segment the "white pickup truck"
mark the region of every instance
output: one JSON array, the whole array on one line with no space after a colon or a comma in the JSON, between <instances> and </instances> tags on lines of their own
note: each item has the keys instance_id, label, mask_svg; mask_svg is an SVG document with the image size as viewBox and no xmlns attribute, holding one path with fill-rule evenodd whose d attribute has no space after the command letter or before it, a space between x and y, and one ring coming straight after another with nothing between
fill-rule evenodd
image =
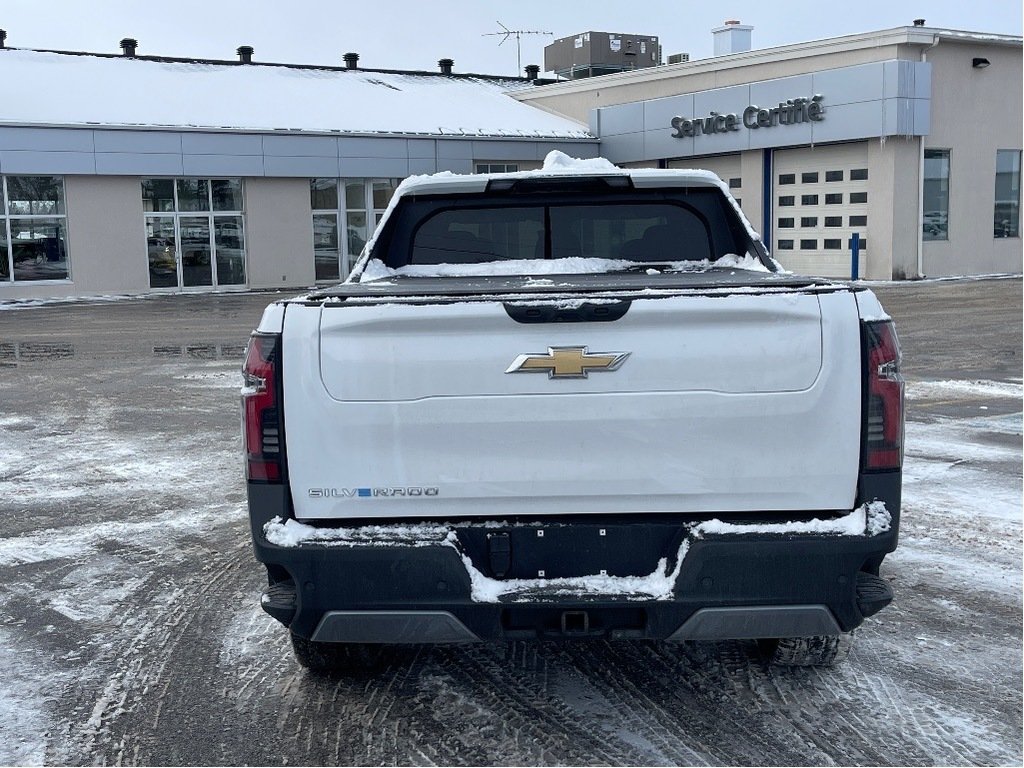
<instances>
[{"instance_id":1,"label":"white pickup truck","mask_svg":"<svg viewBox=\"0 0 1024 768\"><path fill-rule=\"evenodd\" d=\"M268 572L262 607L289 628L298 661L318 673L361 666L390 644L586 638L663 640L756 639L775 663L828 665L843 657L854 628L893 599L878 567L897 544L903 436L903 385L894 326L870 291L852 285L791 275L771 259L718 177L703 171L621 170L604 161L572 161L553 152L541 171L493 175L415 177L402 184L347 282L269 305L248 347L242 400L250 517L256 555Z\"/></svg>"}]
</instances>

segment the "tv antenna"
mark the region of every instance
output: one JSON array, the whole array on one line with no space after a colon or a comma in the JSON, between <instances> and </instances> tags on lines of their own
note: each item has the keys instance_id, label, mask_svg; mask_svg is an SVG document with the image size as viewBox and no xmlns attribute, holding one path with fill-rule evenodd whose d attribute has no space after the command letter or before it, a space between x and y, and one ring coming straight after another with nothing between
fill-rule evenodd
<instances>
[{"instance_id":1,"label":"tv antenna","mask_svg":"<svg viewBox=\"0 0 1024 768\"><path fill-rule=\"evenodd\" d=\"M521 35L554 35L549 31L525 30L511 30L499 21L496 23L501 27L501 31L489 33L485 33L481 36L502 36L503 39L499 42L499 47L511 37L515 37L517 45L517 74L521 74L522 70L521 59Z\"/></svg>"}]
</instances>

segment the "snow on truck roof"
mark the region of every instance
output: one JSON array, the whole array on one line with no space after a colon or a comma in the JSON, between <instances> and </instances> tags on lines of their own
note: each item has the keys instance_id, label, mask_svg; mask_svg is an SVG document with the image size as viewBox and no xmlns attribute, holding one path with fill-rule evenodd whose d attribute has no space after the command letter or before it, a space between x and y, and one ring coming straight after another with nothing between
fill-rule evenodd
<instances>
[{"instance_id":1,"label":"snow on truck roof","mask_svg":"<svg viewBox=\"0 0 1024 768\"><path fill-rule=\"evenodd\" d=\"M526 80L475 75L382 71L294 65L179 60L1 48L0 53L0 80L3 84L4 104L0 125L101 126L332 133L585 139L594 139L584 125L514 100L507 92L532 87Z\"/></svg>"},{"instance_id":2,"label":"snow on truck roof","mask_svg":"<svg viewBox=\"0 0 1024 768\"><path fill-rule=\"evenodd\" d=\"M636 187L683 186L713 186L721 188L728 194L728 188L717 175L707 170L691 169L636 169L620 168L604 158L581 159L571 157L560 151L554 150L547 154L541 169L506 173L482 174L458 174L448 171L427 175L409 177L398 187L395 197L413 194L450 194L483 192L490 181L500 179L528 179L573 176L628 176Z\"/></svg>"}]
</instances>

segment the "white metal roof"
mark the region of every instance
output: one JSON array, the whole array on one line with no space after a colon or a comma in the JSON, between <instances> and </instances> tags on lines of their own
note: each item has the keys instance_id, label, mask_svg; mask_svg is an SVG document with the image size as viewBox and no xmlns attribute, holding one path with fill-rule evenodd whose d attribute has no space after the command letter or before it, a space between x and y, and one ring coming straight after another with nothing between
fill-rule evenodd
<instances>
[{"instance_id":1,"label":"white metal roof","mask_svg":"<svg viewBox=\"0 0 1024 768\"><path fill-rule=\"evenodd\" d=\"M804 59L811 56L892 45L914 45L929 46L939 41L959 43L985 44L1021 47L1023 38L1018 35L975 32L932 27L902 26L889 29L814 40L697 59L675 64L631 70L604 75L599 78L587 78L556 83L536 89L520 90L514 93L515 98L527 102L533 98L540 98L650 81L677 78L681 76L795 59Z\"/></svg>"},{"instance_id":2,"label":"white metal roof","mask_svg":"<svg viewBox=\"0 0 1024 768\"><path fill-rule=\"evenodd\" d=\"M394 73L252 64L177 62L0 48L0 78L4 94L0 125L131 126L301 132L547 138L592 138L583 124L519 102L506 93L529 86L525 81L489 79L484 77Z\"/></svg>"}]
</instances>

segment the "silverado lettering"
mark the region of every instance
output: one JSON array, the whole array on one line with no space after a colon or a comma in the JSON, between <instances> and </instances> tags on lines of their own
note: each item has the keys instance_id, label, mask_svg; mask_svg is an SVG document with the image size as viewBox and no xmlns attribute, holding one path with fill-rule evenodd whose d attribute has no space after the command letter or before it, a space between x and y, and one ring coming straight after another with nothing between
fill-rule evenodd
<instances>
[{"instance_id":1,"label":"silverado lettering","mask_svg":"<svg viewBox=\"0 0 1024 768\"><path fill-rule=\"evenodd\" d=\"M430 496L437 496L440 488L434 487L399 487L397 488L311 488L306 492L310 498L330 498L339 497L344 498L385 496L383 497L405 496L409 497Z\"/></svg>"}]
</instances>

